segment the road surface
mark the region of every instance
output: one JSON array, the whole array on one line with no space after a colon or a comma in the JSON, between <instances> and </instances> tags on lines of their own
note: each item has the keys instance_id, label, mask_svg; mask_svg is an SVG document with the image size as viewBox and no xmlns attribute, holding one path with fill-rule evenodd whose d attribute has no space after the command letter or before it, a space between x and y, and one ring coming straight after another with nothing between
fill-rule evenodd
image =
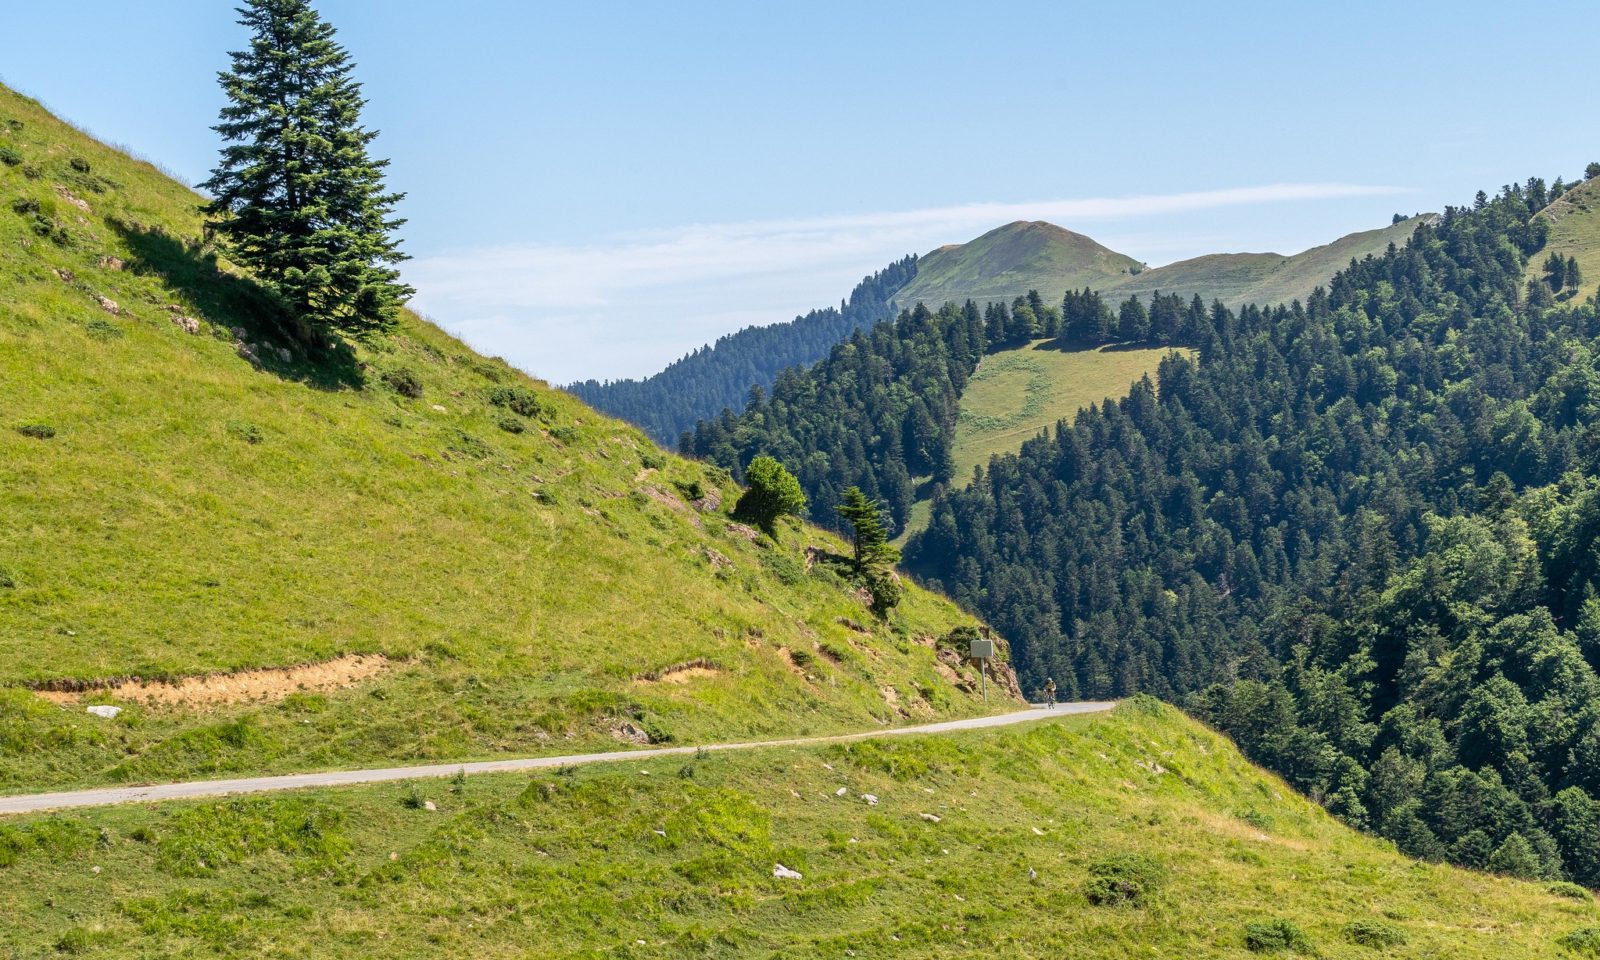
<instances>
[{"instance_id":1,"label":"road surface","mask_svg":"<svg viewBox=\"0 0 1600 960\"><path fill-rule=\"evenodd\" d=\"M0 815L33 813L52 810L327 787L472 774L521 771L608 762L631 761L692 754L700 750L715 751L811 745L890 736L938 733L1003 726L1069 715L1101 712L1113 708L1113 702L1072 702L1047 708L1036 705L1011 713L907 727L890 728L854 734L697 746L680 746L572 755L295 774L220 780L206 780L132 787L117 787L0 797Z\"/></svg>"}]
</instances>

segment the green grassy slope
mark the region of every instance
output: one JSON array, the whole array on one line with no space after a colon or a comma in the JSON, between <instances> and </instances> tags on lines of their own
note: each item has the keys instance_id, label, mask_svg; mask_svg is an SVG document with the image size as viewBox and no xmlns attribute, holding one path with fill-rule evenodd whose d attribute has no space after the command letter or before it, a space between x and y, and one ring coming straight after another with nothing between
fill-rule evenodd
<instances>
[{"instance_id":1,"label":"green grassy slope","mask_svg":"<svg viewBox=\"0 0 1600 960\"><path fill-rule=\"evenodd\" d=\"M980 303L1012 299L1036 288L1050 300L1059 300L1066 290L1087 285L1098 289L1142 267L1133 259L1104 247L1087 237L1042 221L1019 221L995 229L967 243L942 247L919 259L916 277L893 297L896 303L905 308L920 302L935 310L946 301L972 299Z\"/></svg>"},{"instance_id":2,"label":"green grassy slope","mask_svg":"<svg viewBox=\"0 0 1600 960\"><path fill-rule=\"evenodd\" d=\"M1408 861L1379 841L1350 830L1248 763L1224 740L1153 701L1138 699L1108 714L996 731L583 768L564 776L495 776L227 801L113 809L0 822L0 911L9 928L0 956L509 957L903 957L1244 958L1251 931L1290 923L1308 957L1573 957L1559 942L1600 923L1590 896L1563 897L1543 886ZM1095 871L1152 878L1139 903L1096 904L1089 896ZM802 877L774 878L777 863Z\"/></svg>"},{"instance_id":3,"label":"green grassy slope","mask_svg":"<svg viewBox=\"0 0 1600 960\"><path fill-rule=\"evenodd\" d=\"M1153 377L1166 349L1122 349L1116 347L1068 351L1047 348L1046 340L984 357L963 395L954 448L957 480L968 481L976 465L986 465L992 456L1015 452L1023 442L1063 419L1070 420L1087 405L1125 396L1133 384L1146 375Z\"/></svg>"},{"instance_id":4,"label":"green grassy slope","mask_svg":"<svg viewBox=\"0 0 1600 960\"><path fill-rule=\"evenodd\" d=\"M32 101L0 88L0 565L0 790L17 791L62 785L622 746L617 737L692 740L854 729L911 717L981 713L983 705L936 656L935 639L972 620L946 601L915 589L887 623L875 623L847 583L807 560L806 547L838 552L842 545L815 530L789 527L777 547L687 502L695 485L734 500L728 477L661 452L636 429L602 417L407 314L397 335L321 361L257 323L259 294L202 246L195 195L158 172L63 125ZM321 661L350 651L387 655L391 669L354 689L298 693L281 702L178 709L134 705L112 722L42 700L26 686L125 677L172 677ZM489 401L494 389L530 390L539 409L522 416ZM706 669L667 682L653 679L674 666L702 661ZM413 376L420 397L393 388Z\"/></svg>"},{"instance_id":5,"label":"green grassy slope","mask_svg":"<svg viewBox=\"0 0 1600 960\"><path fill-rule=\"evenodd\" d=\"M1529 259L1528 274L1530 279L1543 277L1543 262L1552 252L1577 257L1582 275L1582 295L1586 297L1592 294L1600 280L1600 178L1594 178L1573 187L1540 214L1552 224L1545 249Z\"/></svg>"},{"instance_id":6,"label":"green grassy slope","mask_svg":"<svg viewBox=\"0 0 1600 960\"><path fill-rule=\"evenodd\" d=\"M1088 286L1122 299L1134 293L1145 299L1154 291L1221 300L1232 307L1247 303L1275 304L1305 298L1352 260L1382 252L1391 242L1402 245L1426 215L1379 229L1358 232L1293 255L1240 253L1206 255L1156 268L1143 268L1136 260L1105 248L1087 237L1044 222L1018 222L993 230L970 242L941 248L921 259L917 277L894 297L902 307L921 301L934 308L948 300L1008 301L1035 288L1050 302L1057 302L1067 290ZM1600 252L1600 238L1582 249Z\"/></svg>"},{"instance_id":7,"label":"green grassy slope","mask_svg":"<svg viewBox=\"0 0 1600 960\"><path fill-rule=\"evenodd\" d=\"M1316 287L1325 284L1352 260L1383 252L1391 242L1401 246L1429 215L1420 215L1383 228L1350 234L1329 243L1289 256L1274 254L1217 254L1186 260L1145 271L1104 288L1122 298L1134 293L1144 298L1156 291L1180 294L1186 299L1198 294L1206 303L1218 298L1231 307L1249 303L1273 305L1307 298Z\"/></svg>"}]
</instances>

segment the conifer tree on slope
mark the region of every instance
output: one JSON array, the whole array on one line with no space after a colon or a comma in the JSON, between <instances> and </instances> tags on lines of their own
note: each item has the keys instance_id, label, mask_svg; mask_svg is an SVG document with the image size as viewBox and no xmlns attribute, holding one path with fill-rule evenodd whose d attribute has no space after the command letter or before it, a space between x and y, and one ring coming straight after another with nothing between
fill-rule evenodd
<instances>
[{"instance_id":1,"label":"conifer tree on slope","mask_svg":"<svg viewBox=\"0 0 1600 960\"><path fill-rule=\"evenodd\" d=\"M391 215L402 194L387 192L382 174L389 161L370 157L367 148L378 133L361 127L360 112L365 103L347 51L334 40L334 29L304 0L248 0L237 22L253 31L248 49L232 53L232 69L218 75L229 101L214 128L226 142L211 179L202 185L215 198L206 208L214 234L220 237L231 259L252 271L303 325L360 333L389 327L397 309L415 291L401 282L394 265L405 259L390 233L405 222Z\"/></svg>"}]
</instances>

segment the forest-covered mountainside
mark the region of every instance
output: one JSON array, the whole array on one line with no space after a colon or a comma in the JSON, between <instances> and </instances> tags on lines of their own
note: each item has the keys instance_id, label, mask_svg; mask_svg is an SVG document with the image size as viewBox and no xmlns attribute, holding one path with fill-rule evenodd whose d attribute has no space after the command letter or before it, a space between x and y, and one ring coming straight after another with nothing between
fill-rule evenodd
<instances>
[{"instance_id":1,"label":"forest-covered mountainside","mask_svg":"<svg viewBox=\"0 0 1600 960\"><path fill-rule=\"evenodd\" d=\"M640 380L585 381L569 385L564 389L603 413L634 423L664 446L676 447L683 432L729 408L740 409L747 402L752 387L769 388L779 372L790 367L808 365L825 356L832 347L856 331L871 327L893 315L890 298L917 273L918 261L913 254L863 279L839 306L815 310L786 323L747 327L689 354L655 374Z\"/></svg>"},{"instance_id":2,"label":"forest-covered mountainside","mask_svg":"<svg viewBox=\"0 0 1600 960\"><path fill-rule=\"evenodd\" d=\"M5 951L20 957L291 956L304 958L545 957L872 957L883 958L1066 957L1109 960L1146 956L1243 959L1263 952L1328 957L1581 958L1600 937L1600 911L1587 891L1416 863L1343 825L1243 759L1230 742L1170 709L1143 698L1111 713L997 730L580 767L531 778L509 774L170 805L154 810L138 806L0 821L0 916L5 917Z\"/></svg>"},{"instance_id":3,"label":"forest-covered mountainside","mask_svg":"<svg viewBox=\"0 0 1600 960\"><path fill-rule=\"evenodd\" d=\"M1008 302L1033 290L1057 299L1065 290L1086 286L1098 289L1112 286L1145 268L1136 260L1107 248L1088 237L1044 221L1018 221L996 228L969 242L944 246L922 257L915 277L892 296L893 301L903 309L922 303L934 311L946 303L960 304L969 299L982 306L990 302Z\"/></svg>"},{"instance_id":4,"label":"forest-covered mountainside","mask_svg":"<svg viewBox=\"0 0 1600 960\"><path fill-rule=\"evenodd\" d=\"M464 346L413 315L402 315L398 330L325 350L282 333L259 290L203 241L196 193L57 120L29 98L0 91L0 520L0 790L425 760L616 748L647 740L705 740L850 729L986 711L972 672L943 638L978 624L947 601L914 589L887 619L877 619L829 559L847 548L814 528L780 527L777 541L731 521L737 490L724 472L661 452L645 435ZM86 715L92 703L123 707L115 720Z\"/></svg>"},{"instance_id":5,"label":"forest-covered mountainside","mask_svg":"<svg viewBox=\"0 0 1600 960\"><path fill-rule=\"evenodd\" d=\"M1171 356L1124 400L1100 405L990 464L979 482L936 495L927 531L907 545L912 568L1013 632L1026 688L1051 676L1081 695L1112 696L1141 690L1190 701L1258 757L1351 822L1372 827L1415 855L1518 873L1600 883L1600 599L1600 327L1592 288L1528 279L1528 263L1544 261L1554 189L1536 178L1421 225L1407 245L1350 266L1302 305L1230 310L1219 303L1189 320L1197 358Z\"/></svg>"}]
</instances>

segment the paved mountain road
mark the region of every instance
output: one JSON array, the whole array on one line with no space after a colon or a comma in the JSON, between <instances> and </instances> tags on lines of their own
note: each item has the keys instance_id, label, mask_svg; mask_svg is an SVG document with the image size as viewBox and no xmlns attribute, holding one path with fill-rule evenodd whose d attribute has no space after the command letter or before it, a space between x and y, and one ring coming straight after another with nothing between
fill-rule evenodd
<instances>
[{"instance_id":1,"label":"paved mountain road","mask_svg":"<svg viewBox=\"0 0 1600 960\"><path fill-rule=\"evenodd\" d=\"M718 751L821 744L890 736L939 733L997 727L1057 717L1106 711L1116 705L1111 702L1072 702L1049 708L1037 706L1011 713L907 727L889 728L862 733L750 742L667 747L572 755L309 773L125 787L116 787L0 797L0 815L33 813L52 810L327 787L415 779L450 777L460 772L471 774L520 771L607 762L632 761L692 754L699 750Z\"/></svg>"}]
</instances>

